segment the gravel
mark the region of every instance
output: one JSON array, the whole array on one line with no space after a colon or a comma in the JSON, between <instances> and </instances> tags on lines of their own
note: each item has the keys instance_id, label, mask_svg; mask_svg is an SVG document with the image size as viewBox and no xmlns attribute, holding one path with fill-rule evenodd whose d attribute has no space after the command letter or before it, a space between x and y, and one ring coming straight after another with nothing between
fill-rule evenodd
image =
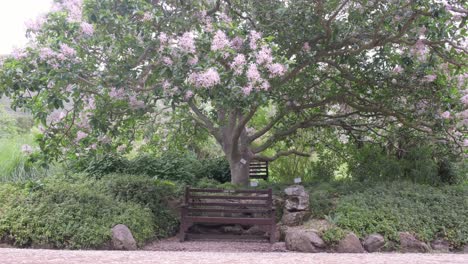
<instances>
[{"instance_id":1,"label":"gravel","mask_svg":"<svg viewBox=\"0 0 468 264\"><path fill-rule=\"evenodd\" d=\"M293 264L297 263L312 264L354 264L358 263L367 264L447 264L464 264L468 263L468 254L397 254L393 253L385 254L331 254L323 253L315 254L284 252L282 253L272 252L268 253L264 252L247 252L243 253L237 252L192 252L170 251L85 251L51 250L13 249L0 249L0 264L85 264L145 264L149 263L166 264L203 264L207 263L220 264Z\"/></svg>"}]
</instances>

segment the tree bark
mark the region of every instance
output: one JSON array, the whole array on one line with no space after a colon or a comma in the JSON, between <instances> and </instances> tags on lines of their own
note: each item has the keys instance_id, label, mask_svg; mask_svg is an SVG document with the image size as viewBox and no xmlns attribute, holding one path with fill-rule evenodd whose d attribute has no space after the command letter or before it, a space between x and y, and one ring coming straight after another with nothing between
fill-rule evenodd
<instances>
[{"instance_id":1,"label":"tree bark","mask_svg":"<svg viewBox=\"0 0 468 264\"><path fill-rule=\"evenodd\" d=\"M248 160L243 159L239 160L229 160L231 175L231 183L244 186L248 186L249 182L249 169L250 161ZM245 161L245 165L244 163L243 161Z\"/></svg>"}]
</instances>

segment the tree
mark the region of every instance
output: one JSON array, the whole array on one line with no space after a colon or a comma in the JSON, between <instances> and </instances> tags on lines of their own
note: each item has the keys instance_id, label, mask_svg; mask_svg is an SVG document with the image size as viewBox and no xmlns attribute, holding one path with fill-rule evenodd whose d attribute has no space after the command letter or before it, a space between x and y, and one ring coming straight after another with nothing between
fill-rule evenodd
<instances>
[{"instance_id":1,"label":"tree","mask_svg":"<svg viewBox=\"0 0 468 264\"><path fill-rule=\"evenodd\" d=\"M141 137L141 127L163 113L174 111L186 113L215 138L229 162L233 184L248 184L248 165L254 159L271 161L291 154L307 156L286 142L301 129L326 127L355 132L363 131L383 134L388 126L404 126L427 133L435 140L454 143L461 150L467 122L467 96L462 89L466 83L466 49L465 24L467 11L461 3L440 3L436 1L278 1L156 1L64 0L56 3L52 12L30 23L28 33L31 45L4 60L0 72L0 92L14 98L14 106L29 108L44 128L39 143L44 154L53 157L62 152L77 156L109 151L128 151L132 140ZM266 150L274 151L274 155L264 155Z\"/></svg>"}]
</instances>

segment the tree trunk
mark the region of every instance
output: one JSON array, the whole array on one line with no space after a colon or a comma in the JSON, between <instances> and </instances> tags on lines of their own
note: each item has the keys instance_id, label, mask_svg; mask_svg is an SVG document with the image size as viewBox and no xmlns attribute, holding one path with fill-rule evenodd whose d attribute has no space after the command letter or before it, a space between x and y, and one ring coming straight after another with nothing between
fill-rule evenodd
<instances>
[{"instance_id":1,"label":"tree trunk","mask_svg":"<svg viewBox=\"0 0 468 264\"><path fill-rule=\"evenodd\" d=\"M229 162L230 166L231 176L231 182L232 184L236 184L244 186L248 186L249 182L249 167L250 161L245 161L245 165L243 162L240 162L245 160L243 160L239 161L231 160Z\"/></svg>"}]
</instances>

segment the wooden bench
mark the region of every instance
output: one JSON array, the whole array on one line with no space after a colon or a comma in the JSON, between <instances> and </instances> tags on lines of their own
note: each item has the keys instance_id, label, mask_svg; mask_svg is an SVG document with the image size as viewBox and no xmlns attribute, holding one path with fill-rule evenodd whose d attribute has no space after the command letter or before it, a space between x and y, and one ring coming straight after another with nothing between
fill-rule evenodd
<instances>
[{"instance_id":1,"label":"wooden bench","mask_svg":"<svg viewBox=\"0 0 468 264\"><path fill-rule=\"evenodd\" d=\"M199 189L187 187L185 191L185 202L181 208L180 242L184 241L189 227L195 223L208 223L229 224L252 225L258 225L269 226L269 242L274 244L276 227L275 220L275 211L272 201L272 189L260 190L235 190L213 189Z\"/></svg>"}]
</instances>

